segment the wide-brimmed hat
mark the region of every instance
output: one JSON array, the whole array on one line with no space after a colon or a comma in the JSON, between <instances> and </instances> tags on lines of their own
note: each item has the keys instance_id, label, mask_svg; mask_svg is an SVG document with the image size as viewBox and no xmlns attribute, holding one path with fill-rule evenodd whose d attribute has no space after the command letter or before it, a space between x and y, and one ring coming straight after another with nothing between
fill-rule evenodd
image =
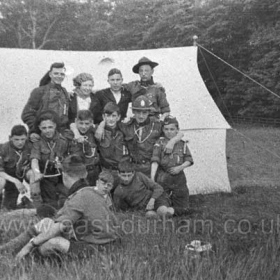
<instances>
[{"instance_id":1,"label":"wide-brimmed hat","mask_svg":"<svg viewBox=\"0 0 280 280\"><path fill-rule=\"evenodd\" d=\"M132 71L135 73L139 73L139 70L140 66L145 65L149 65L153 68L159 65L158 64L158 63L152 61L146 57L142 57L138 62L137 64L133 66Z\"/></svg>"}]
</instances>

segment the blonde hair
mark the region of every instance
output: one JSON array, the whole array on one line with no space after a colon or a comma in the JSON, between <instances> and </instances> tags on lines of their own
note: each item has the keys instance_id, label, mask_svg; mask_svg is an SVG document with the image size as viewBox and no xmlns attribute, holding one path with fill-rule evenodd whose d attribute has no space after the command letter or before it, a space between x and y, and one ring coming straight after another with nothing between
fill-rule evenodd
<instances>
[{"instance_id":1,"label":"blonde hair","mask_svg":"<svg viewBox=\"0 0 280 280\"><path fill-rule=\"evenodd\" d=\"M91 74L87 73L81 73L74 78L73 79L73 83L75 87L80 87L83 81L84 82L90 80L90 81L94 81L93 76Z\"/></svg>"}]
</instances>

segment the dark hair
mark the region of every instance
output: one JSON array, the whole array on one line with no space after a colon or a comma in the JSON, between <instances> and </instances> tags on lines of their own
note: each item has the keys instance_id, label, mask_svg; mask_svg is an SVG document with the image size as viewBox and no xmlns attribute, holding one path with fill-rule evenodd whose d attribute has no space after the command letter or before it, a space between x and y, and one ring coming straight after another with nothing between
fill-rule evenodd
<instances>
[{"instance_id":1,"label":"dark hair","mask_svg":"<svg viewBox=\"0 0 280 280\"><path fill-rule=\"evenodd\" d=\"M173 117L169 115L168 117L167 115L163 121L163 126L164 124L163 128L165 125L174 124L175 124L176 128L179 129L179 124L177 119L175 118L177 117Z\"/></svg>"},{"instance_id":2,"label":"dark hair","mask_svg":"<svg viewBox=\"0 0 280 280\"><path fill-rule=\"evenodd\" d=\"M44 218L48 217L51 218L55 216L57 211L56 210L55 208L48 204L44 204L40 205L36 210L36 213L39 218Z\"/></svg>"},{"instance_id":3,"label":"dark hair","mask_svg":"<svg viewBox=\"0 0 280 280\"><path fill-rule=\"evenodd\" d=\"M71 155L65 158L62 163L62 169L64 173L73 178L86 178L87 176L87 172L85 164L83 158L79 156L74 154L75 155Z\"/></svg>"},{"instance_id":4,"label":"dark hair","mask_svg":"<svg viewBox=\"0 0 280 280\"><path fill-rule=\"evenodd\" d=\"M103 114L108 114L110 115L114 113L115 112L117 112L118 115L120 115L120 109L117 104L116 104L112 102L108 102L104 107L103 112Z\"/></svg>"},{"instance_id":5,"label":"dark hair","mask_svg":"<svg viewBox=\"0 0 280 280\"><path fill-rule=\"evenodd\" d=\"M135 171L135 167L133 163L129 160L131 159L124 159L126 160L121 160L118 165L118 171L121 172L133 172Z\"/></svg>"},{"instance_id":6,"label":"dark hair","mask_svg":"<svg viewBox=\"0 0 280 280\"><path fill-rule=\"evenodd\" d=\"M83 121L86 120L93 120L93 113L92 115L91 111L87 110L79 110L77 114L77 120Z\"/></svg>"},{"instance_id":7,"label":"dark hair","mask_svg":"<svg viewBox=\"0 0 280 280\"><path fill-rule=\"evenodd\" d=\"M50 84L51 79L49 75L49 74L52 70L54 68L64 68L65 66L66 65L62 62L56 62L54 63L50 66L50 70L42 77L40 81L39 86L43 86L48 84L49 82Z\"/></svg>"},{"instance_id":8,"label":"dark hair","mask_svg":"<svg viewBox=\"0 0 280 280\"><path fill-rule=\"evenodd\" d=\"M15 125L11 130L11 137L15 135L16 136L27 135L27 130L25 126L21 125Z\"/></svg>"},{"instance_id":9,"label":"dark hair","mask_svg":"<svg viewBox=\"0 0 280 280\"><path fill-rule=\"evenodd\" d=\"M40 113L37 117L35 121L35 126L34 124L35 129L39 132L39 127L42 121L50 120L51 121L55 123L57 127L56 126L56 130L59 130L60 124L60 122L59 117L55 111L51 110L45 110L41 112Z\"/></svg>"},{"instance_id":10,"label":"dark hair","mask_svg":"<svg viewBox=\"0 0 280 280\"><path fill-rule=\"evenodd\" d=\"M120 74L122 78L122 74L120 70L116 68L111 69L108 73L108 77L109 77L115 74Z\"/></svg>"}]
</instances>

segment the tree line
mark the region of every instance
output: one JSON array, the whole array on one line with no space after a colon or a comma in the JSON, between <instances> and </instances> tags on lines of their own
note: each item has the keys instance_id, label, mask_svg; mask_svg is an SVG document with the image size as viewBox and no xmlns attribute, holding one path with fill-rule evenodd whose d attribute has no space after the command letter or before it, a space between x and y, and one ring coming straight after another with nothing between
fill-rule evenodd
<instances>
[{"instance_id":1,"label":"tree line","mask_svg":"<svg viewBox=\"0 0 280 280\"><path fill-rule=\"evenodd\" d=\"M198 58L198 63L200 71L209 91L224 115L253 116L280 118L279 106L280 102L278 97L280 86L280 2L276 0L128 0L0 0L0 48L20 48L60 50L96 51L145 49L171 47L189 46L193 44L193 36L198 35L198 43L224 60L272 91L275 95L268 92L203 49L199 47Z\"/></svg>"}]
</instances>

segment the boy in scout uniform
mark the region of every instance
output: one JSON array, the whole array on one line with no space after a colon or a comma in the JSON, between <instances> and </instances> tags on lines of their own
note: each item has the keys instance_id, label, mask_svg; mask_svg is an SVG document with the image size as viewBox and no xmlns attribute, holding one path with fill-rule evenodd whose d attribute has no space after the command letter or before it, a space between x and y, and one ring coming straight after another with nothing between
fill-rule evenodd
<instances>
[{"instance_id":1,"label":"boy in scout uniform","mask_svg":"<svg viewBox=\"0 0 280 280\"><path fill-rule=\"evenodd\" d=\"M95 138L95 130L93 124L93 116L90 110L81 110L77 112L77 117L75 123L76 128L74 130L78 130L79 134L72 142L70 152L71 154L75 154L80 156L84 159L88 174L87 179L90 186L95 186L98 176L100 172L99 159L99 155L97 151L97 146Z\"/></svg>"},{"instance_id":2,"label":"boy in scout uniform","mask_svg":"<svg viewBox=\"0 0 280 280\"><path fill-rule=\"evenodd\" d=\"M150 116L151 109L150 102L148 98L144 96L139 96L132 104L132 109L134 116L128 123L121 123L120 127L123 132L124 133L130 155L135 165L135 169L143 173L150 178L151 172L151 161L153 150L154 145L159 138L162 134L162 123L159 119ZM175 137L169 140L166 149L168 150L172 150L175 143L181 139L183 135L182 133L178 133Z\"/></svg>"},{"instance_id":3,"label":"boy in scout uniform","mask_svg":"<svg viewBox=\"0 0 280 280\"><path fill-rule=\"evenodd\" d=\"M61 208L67 193L67 191L62 182L61 169L61 162L69 153L70 143L66 138L59 133L59 121L58 116L54 111L46 110L41 113L36 120L36 125L41 133L39 141L33 143L30 159L31 159L31 166L34 173L34 177L35 183L30 185L31 198L32 198L36 208L40 205L42 201L56 208Z\"/></svg>"},{"instance_id":4,"label":"boy in scout uniform","mask_svg":"<svg viewBox=\"0 0 280 280\"><path fill-rule=\"evenodd\" d=\"M22 125L17 125L12 128L10 137L10 141L0 145L0 192L1 194L4 188L4 194L3 207L7 209L15 209L17 206L17 201L19 193L25 193L26 189L23 183L23 179L29 182L33 174L30 168L30 157L32 145L28 140L27 132L26 128Z\"/></svg>"},{"instance_id":5,"label":"boy in scout uniform","mask_svg":"<svg viewBox=\"0 0 280 280\"><path fill-rule=\"evenodd\" d=\"M144 96L139 96L132 104L132 109L134 116L131 120L126 123L119 123L119 129L123 132L130 156L135 166L135 170L143 173L150 178L151 172L151 159L154 145L161 135L162 133L162 122L157 118L149 116L150 112L150 102L148 98ZM166 146L166 149L172 151L175 143L181 139L183 135L182 133L178 133L175 137L171 139ZM103 135L104 129L102 130L102 126L104 128L104 124L97 129L98 139Z\"/></svg>"},{"instance_id":6,"label":"boy in scout uniform","mask_svg":"<svg viewBox=\"0 0 280 280\"><path fill-rule=\"evenodd\" d=\"M178 134L179 128L177 119L169 116L164 121L163 130L164 136L159 139L154 146L152 159L151 176L152 179L161 185L170 197L174 211L174 215L188 214L189 202L189 191L187 185L184 169L192 165L193 165L193 159L186 143L182 140L176 143L171 153L166 155L165 148L168 141Z\"/></svg>"},{"instance_id":7,"label":"boy in scout uniform","mask_svg":"<svg viewBox=\"0 0 280 280\"><path fill-rule=\"evenodd\" d=\"M146 217L153 217L159 215L163 215L170 214L174 213L174 209L170 207L170 201L167 194L164 192L162 187L157 183L152 180L142 173L135 171L134 165L129 161L126 160L119 163L118 169L119 169L118 173L120 180L120 182L116 189L114 193L113 201L115 206L117 210L128 211L128 210L137 211L146 211Z\"/></svg>"},{"instance_id":8,"label":"boy in scout uniform","mask_svg":"<svg viewBox=\"0 0 280 280\"><path fill-rule=\"evenodd\" d=\"M143 56L138 62L132 69L132 71L140 76L140 81L134 81L127 84L125 86L126 89L129 90L132 96L132 103L138 96L144 96L148 98L151 106L150 110L150 115L163 119L170 114L170 107L166 97L165 89L159 84L154 82L153 78L154 68L159 64Z\"/></svg>"},{"instance_id":9,"label":"boy in scout uniform","mask_svg":"<svg viewBox=\"0 0 280 280\"><path fill-rule=\"evenodd\" d=\"M103 127L103 136L101 139L97 138L98 144L98 148L100 155L100 163L103 170L108 170L113 174L115 183L114 184L114 189L118 185L118 181L119 181L117 172L119 163L123 158L128 156L128 151L125 144L123 134L119 127L118 123L121 117L120 113L120 109L118 105L112 102L108 102L105 106L103 112L103 116L104 122L99 125Z\"/></svg>"}]
</instances>

